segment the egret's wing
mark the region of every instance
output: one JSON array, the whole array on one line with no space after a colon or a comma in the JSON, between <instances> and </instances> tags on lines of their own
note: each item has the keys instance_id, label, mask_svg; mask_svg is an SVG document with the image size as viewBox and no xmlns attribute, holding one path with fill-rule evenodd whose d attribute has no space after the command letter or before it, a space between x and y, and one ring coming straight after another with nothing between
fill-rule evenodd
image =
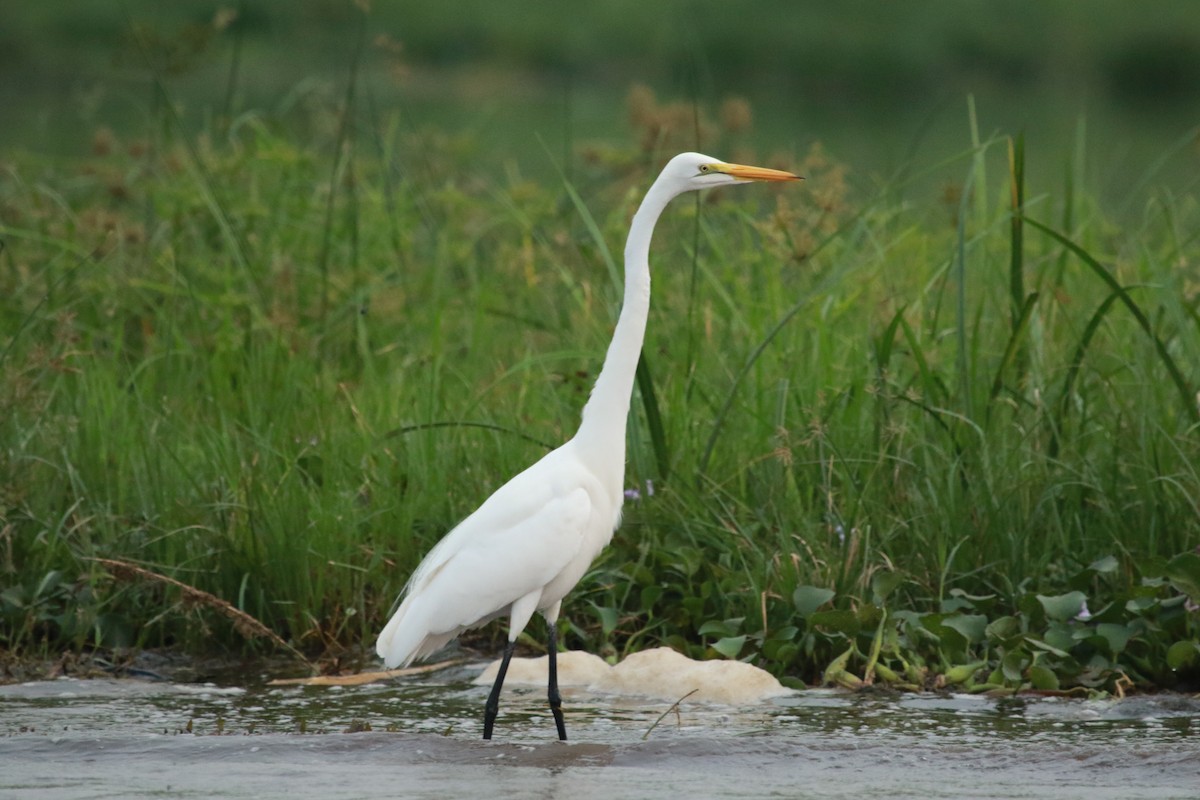
<instances>
[{"instance_id":1,"label":"egret's wing","mask_svg":"<svg viewBox=\"0 0 1200 800\"><path fill-rule=\"evenodd\" d=\"M554 579L579 552L595 510L585 482L569 466L546 458L498 489L482 506L443 538L426 557L411 577L404 601L381 634L376 650L390 664L403 663L427 652L423 646L427 638L446 642L460 631L504 613L517 600L542 589Z\"/></svg>"},{"instance_id":2,"label":"egret's wing","mask_svg":"<svg viewBox=\"0 0 1200 800\"><path fill-rule=\"evenodd\" d=\"M420 577L421 581L410 589L410 594L428 598L438 609L431 630L441 632L457 627L468 627L505 609L518 599L549 584L579 552L592 508L591 499L582 487L545 501L522 518L495 520L485 505L455 529L457 547L445 560Z\"/></svg>"}]
</instances>

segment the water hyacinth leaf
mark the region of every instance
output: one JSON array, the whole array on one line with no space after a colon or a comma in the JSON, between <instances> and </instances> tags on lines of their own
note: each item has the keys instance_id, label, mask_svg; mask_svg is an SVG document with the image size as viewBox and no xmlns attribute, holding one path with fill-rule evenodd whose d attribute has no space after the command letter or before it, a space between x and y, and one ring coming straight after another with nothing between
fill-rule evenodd
<instances>
[{"instance_id":1,"label":"water hyacinth leaf","mask_svg":"<svg viewBox=\"0 0 1200 800\"><path fill-rule=\"evenodd\" d=\"M1020 650L1014 650L1005 654L1001 662L1001 672L1006 682L1013 683L1019 683L1023 678L1024 668L1028 659L1024 652Z\"/></svg>"},{"instance_id":2,"label":"water hyacinth leaf","mask_svg":"<svg viewBox=\"0 0 1200 800\"><path fill-rule=\"evenodd\" d=\"M1113 603L1109 603L1104 606L1096 610L1092 610L1092 615L1089 622L1093 624L1119 622L1126 619L1122 604Z\"/></svg>"},{"instance_id":3,"label":"water hyacinth leaf","mask_svg":"<svg viewBox=\"0 0 1200 800\"><path fill-rule=\"evenodd\" d=\"M953 629L963 636L969 644L974 644L984 640L988 623L987 618L983 615L958 614L944 619L942 623L945 627Z\"/></svg>"},{"instance_id":4,"label":"water hyacinth leaf","mask_svg":"<svg viewBox=\"0 0 1200 800\"><path fill-rule=\"evenodd\" d=\"M974 604L970 601L960 597L947 597L942 600L938 609L944 613L951 614L957 612L975 610Z\"/></svg>"},{"instance_id":5,"label":"water hyacinth leaf","mask_svg":"<svg viewBox=\"0 0 1200 800\"><path fill-rule=\"evenodd\" d=\"M1169 669L1177 671L1183 669L1200 667L1200 642L1193 640L1184 640L1173 643L1167 652L1166 659Z\"/></svg>"},{"instance_id":6,"label":"water hyacinth leaf","mask_svg":"<svg viewBox=\"0 0 1200 800\"><path fill-rule=\"evenodd\" d=\"M1096 633L1105 639L1111 652L1115 655L1124 650L1126 645L1131 637L1133 632L1125 625L1110 623L1102 623L1096 626Z\"/></svg>"},{"instance_id":7,"label":"water hyacinth leaf","mask_svg":"<svg viewBox=\"0 0 1200 800\"><path fill-rule=\"evenodd\" d=\"M939 645L939 651L944 659L953 661L965 658L968 642L965 636L954 628L943 624L944 614L926 614L921 619L921 626Z\"/></svg>"},{"instance_id":8,"label":"water hyacinth leaf","mask_svg":"<svg viewBox=\"0 0 1200 800\"><path fill-rule=\"evenodd\" d=\"M1176 556L1168 563L1165 576L1177 590L1187 595L1193 602L1200 603L1200 553L1186 552Z\"/></svg>"},{"instance_id":9,"label":"water hyacinth leaf","mask_svg":"<svg viewBox=\"0 0 1200 800\"><path fill-rule=\"evenodd\" d=\"M680 601L680 605L687 617L692 619L703 618L705 615L705 603L703 598L697 597L685 597Z\"/></svg>"},{"instance_id":10,"label":"water hyacinth leaf","mask_svg":"<svg viewBox=\"0 0 1200 800\"><path fill-rule=\"evenodd\" d=\"M1057 691L1061 688L1058 677L1054 671L1042 665L1034 664L1028 669L1028 675L1031 686L1035 689L1043 691Z\"/></svg>"},{"instance_id":11,"label":"water hyacinth leaf","mask_svg":"<svg viewBox=\"0 0 1200 800\"><path fill-rule=\"evenodd\" d=\"M1130 613L1139 615L1147 613L1157 607L1160 603L1157 597L1147 595L1143 595L1132 598L1126 602L1125 607Z\"/></svg>"},{"instance_id":12,"label":"water hyacinth leaf","mask_svg":"<svg viewBox=\"0 0 1200 800\"><path fill-rule=\"evenodd\" d=\"M1063 651L1069 651L1076 644L1078 640L1092 635L1090 628L1080 627L1073 628L1069 623L1055 621L1049 624L1043 634L1042 639L1051 646Z\"/></svg>"},{"instance_id":13,"label":"water hyacinth leaf","mask_svg":"<svg viewBox=\"0 0 1200 800\"><path fill-rule=\"evenodd\" d=\"M792 642L800 630L795 626L785 626L772 631L767 641L772 642Z\"/></svg>"},{"instance_id":14,"label":"water hyacinth leaf","mask_svg":"<svg viewBox=\"0 0 1200 800\"><path fill-rule=\"evenodd\" d=\"M835 592L830 589L805 585L797 587L793 593L793 602L799 615L805 619L809 619L817 609L834 597Z\"/></svg>"},{"instance_id":15,"label":"water hyacinth leaf","mask_svg":"<svg viewBox=\"0 0 1200 800\"><path fill-rule=\"evenodd\" d=\"M1030 645L1041 651L1050 653L1061 658L1070 658L1069 652L1041 640L1031 637L1027 637L1026 640Z\"/></svg>"},{"instance_id":16,"label":"water hyacinth leaf","mask_svg":"<svg viewBox=\"0 0 1200 800\"><path fill-rule=\"evenodd\" d=\"M850 636L856 635L861 629L860 621L855 613L847 610L828 610L826 611L816 611L809 615L808 620L811 625Z\"/></svg>"},{"instance_id":17,"label":"water hyacinth leaf","mask_svg":"<svg viewBox=\"0 0 1200 800\"><path fill-rule=\"evenodd\" d=\"M631 578L634 583L645 587L658 585L658 580L654 572L644 565L638 565L631 571Z\"/></svg>"},{"instance_id":18,"label":"water hyacinth leaf","mask_svg":"<svg viewBox=\"0 0 1200 800\"><path fill-rule=\"evenodd\" d=\"M735 636L742 620L711 620L701 625L697 632L699 635L706 636L729 637ZM734 622L738 624L730 624Z\"/></svg>"},{"instance_id":19,"label":"water hyacinth leaf","mask_svg":"<svg viewBox=\"0 0 1200 800\"><path fill-rule=\"evenodd\" d=\"M1021 635L1021 626L1019 620L1013 616L1003 616L994 620L985 627L985 635L989 641L1005 643Z\"/></svg>"},{"instance_id":20,"label":"water hyacinth leaf","mask_svg":"<svg viewBox=\"0 0 1200 800\"><path fill-rule=\"evenodd\" d=\"M1065 621L1079 616L1086 604L1086 597L1081 591L1073 591L1065 594L1050 596L1037 594L1037 599L1041 604L1047 617L1052 620Z\"/></svg>"},{"instance_id":21,"label":"water hyacinth leaf","mask_svg":"<svg viewBox=\"0 0 1200 800\"><path fill-rule=\"evenodd\" d=\"M720 653L727 658L732 660L737 658L743 647L747 638L744 634L740 636L723 638L711 645L713 649Z\"/></svg>"},{"instance_id":22,"label":"water hyacinth leaf","mask_svg":"<svg viewBox=\"0 0 1200 800\"><path fill-rule=\"evenodd\" d=\"M790 665L796 658L799 655L800 649L795 643L786 643L773 646L776 643L769 643L763 647L763 654L770 660L782 665Z\"/></svg>"},{"instance_id":23,"label":"water hyacinth leaf","mask_svg":"<svg viewBox=\"0 0 1200 800\"><path fill-rule=\"evenodd\" d=\"M1103 574L1114 572L1118 569L1119 563L1117 559L1112 555L1108 555L1090 563L1087 569L1093 572Z\"/></svg>"},{"instance_id":24,"label":"water hyacinth leaf","mask_svg":"<svg viewBox=\"0 0 1200 800\"><path fill-rule=\"evenodd\" d=\"M642 610L647 613L652 613L659 599L663 593L662 587L658 585L652 585L642 587L640 598Z\"/></svg>"},{"instance_id":25,"label":"water hyacinth leaf","mask_svg":"<svg viewBox=\"0 0 1200 800\"><path fill-rule=\"evenodd\" d=\"M616 607L602 606L592 603L592 607L601 621L602 631L606 636L610 634L617 628L619 617Z\"/></svg>"},{"instance_id":26,"label":"water hyacinth leaf","mask_svg":"<svg viewBox=\"0 0 1200 800\"><path fill-rule=\"evenodd\" d=\"M883 604L887 598L897 588L905 582L905 578L900 573L891 571L885 572L876 572L872 578L871 585L874 598L876 603Z\"/></svg>"},{"instance_id":27,"label":"water hyacinth leaf","mask_svg":"<svg viewBox=\"0 0 1200 800\"><path fill-rule=\"evenodd\" d=\"M876 605L869 603L864 603L858 607L855 613L862 628L870 628L879 625L886 615L884 609Z\"/></svg>"}]
</instances>

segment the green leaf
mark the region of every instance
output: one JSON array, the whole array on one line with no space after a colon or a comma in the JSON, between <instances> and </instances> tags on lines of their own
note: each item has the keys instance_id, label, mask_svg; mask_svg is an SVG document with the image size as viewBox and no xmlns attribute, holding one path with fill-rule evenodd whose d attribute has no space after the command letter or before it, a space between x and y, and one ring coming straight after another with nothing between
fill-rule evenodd
<instances>
[{"instance_id":1,"label":"green leaf","mask_svg":"<svg viewBox=\"0 0 1200 800\"><path fill-rule=\"evenodd\" d=\"M885 611L880 607L870 603L864 603L859 606L855 612L857 618L861 627L866 628L872 628L878 626L885 617Z\"/></svg>"},{"instance_id":2,"label":"green leaf","mask_svg":"<svg viewBox=\"0 0 1200 800\"><path fill-rule=\"evenodd\" d=\"M1013 616L1003 616L994 620L985 627L985 634L988 640L996 642L1004 642L1022 634L1019 620Z\"/></svg>"},{"instance_id":3,"label":"green leaf","mask_svg":"<svg viewBox=\"0 0 1200 800\"><path fill-rule=\"evenodd\" d=\"M853 612L846 610L815 611L809 616L808 620L811 625L851 636L857 634L861 628L859 619Z\"/></svg>"},{"instance_id":4,"label":"green leaf","mask_svg":"<svg viewBox=\"0 0 1200 800\"><path fill-rule=\"evenodd\" d=\"M1001 662L1001 670L1005 680L1009 683L1020 683L1023 678L1023 672L1025 664L1028 659L1025 653L1020 650L1014 650L1005 654Z\"/></svg>"},{"instance_id":5,"label":"green leaf","mask_svg":"<svg viewBox=\"0 0 1200 800\"><path fill-rule=\"evenodd\" d=\"M971 644L983 641L988 623L987 617L981 615L960 614L942 619L942 625L958 632Z\"/></svg>"},{"instance_id":6,"label":"green leaf","mask_svg":"<svg viewBox=\"0 0 1200 800\"><path fill-rule=\"evenodd\" d=\"M1119 563L1117 559L1112 555L1108 555L1093 562L1088 566L1088 569L1097 573L1109 573L1114 572L1118 569Z\"/></svg>"},{"instance_id":7,"label":"green leaf","mask_svg":"<svg viewBox=\"0 0 1200 800\"><path fill-rule=\"evenodd\" d=\"M1059 681L1057 675L1050 669L1042 665L1035 664L1029 668L1028 674L1032 688L1047 691L1057 691L1060 687Z\"/></svg>"},{"instance_id":8,"label":"green leaf","mask_svg":"<svg viewBox=\"0 0 1200 800\"><path fill-rule=\"evenodd\" d=\"M1141 615L1155 608L1160 602L1155 596L1138 596L1127 601L1125 605L1126 610L1133 614Z\"/></svg>"},{"instance_id":9,"label":"green leaf","mask_svg":"<svg viewBox=\"0 0 1200 800\"><path fill-rule=\"evenodd\" d=\"M785 665L789 665L796 657L799 653L799 649L798 645L792 642L783 642L775 640L769 640L762 645L762 653L768 660Z\"/></svg>"},{"instance_id":10,"label":"green leaf","mask_svg":"<svg viewBox=\"0 0 1200 800\"><path fill-rule=\"evenodd\" d=\"M1044 632L1042 638L1046 643L1062 651L1068 651L1077 644L1077 641L1081 638L1080 633L1084 637L1091 635L1090 630L1077 625L1073 627L1068 623L1056 621L1050 623Z\"/></svg>"},{"instance_id":11,"label":"green leaf","mask_svg":"<svg viewBox=\"0 0 1200 800\"><path fill-rule=\"evenodd\" d=\"M1170 669L1176 670L1200 666L1200 642L1193 640L1181 640L1171 645L1166 654L1166 660Z\"/></svg>"},{"instance_id":12,"label":"green leaf","mask_svg":"<svg viewBox=\"0 0 1200 800\"><path fill-rule=\"evenodd\" d=\"M642 587L640 598L640 606L642 611L647 613L652 612L663 593L663 588L658 585L651 585Z\"/></svg>"},{"instance_id":13,"label":"green leaf","mask_svg":"<svg viewBox=\"0 0 1200 800\"><path fill-rule=\"evenodd\" d=\"M798 627L789 625L771 631L767 641L783 641L790 642L794 640L799 631Z\"/></svg>"},{"instance_id":14,"label":"green leaf","mask_svg":"<svg viewBox=\"0 0 1200 800\"><path fill-rule=\"evenodd\" d=\"M613 607L603 606L592 603L593 608L600 619L602 627L602 632L606 635L610 634L614 631L618 624L619 617L617 609Z\"/></svg>"},{"instance_id":15,"label":"green leaf","mask_svg":"<svg viewBox=\"0 0 1200 800\"><path fill-rule=\"evenodd\" d=\"M797 587L793 594L793 601L798 613L802 618L807 619L821 606L833 598L836 593L830 589L804 585Z\"/></svg>"},{"instance_id":16,"label":"green leaf","mask_svg":"<svg viewBox=\"0 0 1200 800\"><path fill-rule=\"evenodd\" d=\"M1133 632L1126 625L1111 623L1101 623L1096 626L1096 633L1106 640L1111 651L1115 655L1123 651Z\"/></svg>"},{"instance_id":17,"label":"green leaf","mask_svg":"<svg viewBox=\"0 0 1200 800\"><path fill-rule=\"evenodd\" d=\"M1186 552L1178 555L1171 559L1167 566L1165 576L1177 590L1187 595L1194 602L1200 603L1200 553Z\"/></svg>"},{"instance_id":18,"label":"green leaf","mask_svg":"<svg viewBox=\"0 0 1200 800\"><path fill-rule=\"evenodd\" d=\"M720 637L730 637L735 635L736 631L735 627L730 625L728 621L722 620L711 620L701 625L697 631L700 636L713 635Z\"/></svg>"},{"instance_id":19,"label":"green leaf","mask_svg":"<svg viewBox=\"0 0 1200 800\"><path fill-rule=\"evenodd\" d=\"M883 604L891 593L905 582L903 575L897 572L888 571L886 572L878 572L873 575L871 583L872 591L874 595L876 603Z\"/></svg>"},{"instance_id":20,"label":"green leaf","mask_svg":"<svg viewBox=\"0 0 1200 800\"><path fill-rule=\"evenodd\" d=\"M1062 658L1070 658L1069 652L1054 646L1044 641L1039 640L1032 637L1027 637L1026 641L1035 648Z\"/></svg>"},{"instance_id":21,"label":"green leaf","mask_svg":"<svg viewBox=\"0 0 1200 800\"><path fill-rule=\"evenodd\" d=\"M1052 620L1065 621L1077 617L1084 607L1087 598L1081 591L1073 591L1062 595L1050 596L1037 594L1037 599L1044 609L1047 617Z\"/></svg>"},{"instance_id":22,"label":"green leaf","mask_svg":"<svg viewBox=\"0 0 1200 800\"><path fill-rule=\"evenodd\" d=\"M744 635L740 636L723 638L711 645L713 649L720 653L727 658L732 660L737 658L745 643L747 636Z\"/></svg>"}]
</instances>

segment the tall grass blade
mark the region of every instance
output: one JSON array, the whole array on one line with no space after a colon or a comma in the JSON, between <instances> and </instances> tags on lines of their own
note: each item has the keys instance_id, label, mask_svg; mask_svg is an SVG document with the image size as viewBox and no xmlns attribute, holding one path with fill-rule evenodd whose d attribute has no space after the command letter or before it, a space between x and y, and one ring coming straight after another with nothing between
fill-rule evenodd
<instances>
[{"instance_id":1,"label":"tall grass blade","mask_svg":"<svg viewBox=\"0 0 1200 800\"><path fill-rule=\"evenodd\" d=\"M713 427L697 465L697 476L703 476L706 472L711 456L731 408L738 389L754 364L775 338L798 313L807 306L811 298L806 296L789 309L753 350L734 379L728 393L713 422Z\"/></svg>"},{"instance_id":2,"label":"tall grass blade","mask_svg":"<svg viewBox=\"0 0 1200 800\"><path fill-rule=\"evenodd\" d=\"M643 405L652 446L659 472L659 477L664 480L670 475L670 460L665 431L652 375L643 349L639 359L636 371L636 381Z\"/></svg>"},{"instance_id":3,"label":"tall grass blade","mask_svg":"<svg viewBox=\"0 0 1200 800\"><path fill-rule=\"evenodd\" d=\"M953 272L956 282L956 313L955 330L957 346L956 359L960 399L963 414L968 418L972 418L972 408L970 386L966 308L966 217L968 209L968 201L976 173L980 169L978 160L969 172L961 195L957 222L954 265Z\"/></svg>"},{"instance_id":4,"label":"tall grass blade","mask_svg":"<svg viewBox=\"0 0 1200 800\"><path fill-rule=\"evenodd\" d=\"M1035 292L1025 298L1025 302L1018 312L1006 349L993 381L989 397L989 405L996 400L1003 388L1005 373L1020 359L1029 323L1039 295Z\"/></svg>"},{"instance_id":5,"label":"tall grass blade","mask_svg":"<svg viewBox=\"0 0 1200 800\"><path fill-rule=\"evenodd\" d=\"M914 331L902 316L899 323L913 358L916 362L918 371L923 387L922 394L924 399L930 402L940 401L944 402L946 393L945 386L939 381L929 365Z\"/></svg>"},{"instance_id":6,"label":"tall grass blade","mask_svg":"<svg viewBox=\"0 0 1200 800\"><path fill-rule=\"evenodd\" d=\"M1179 392L1183 409L1194 422L1200 423L1200 409L1195 400L1195 393L1169 352L1165 344L1154 331L1149 319L1128 293L1108 270L1080 246L1059 232L1032 219L1027 219L1029 224L1057 241L1073 253L1100 278L1125 305L1144 332L1152 341L1159 357Z\"/></svg>"},{"instance_id":7,"label":"tall grass blade","mask_svg":"<svg viewBox=\"0 0 1200 800\"><path fill-rule=\"evenodd\" d=\"M1010 235L1010 290L1012 331L1009 345L1020 342L1011 359L1016 364L1019 384L1024 382L1028 364L1028 359L1023 344L1024 338L1020 331L1028 322L1026 315L1032 307L1025 295L1024 276L1023 222L1025 190L1025 142L1023 132L1014 139L1010 138L1008 144L1011 196ZM992 400L996 395L996 385L993 386ZM1006 362L1010 357L1006 353Z\"/></svg>"},{"instance_id":8,"label":"tall grass blade","mask_svg":"<svg viewBox=\"0 0 1200 800\"><path fill-rule=\"evenodd\" d=\"M600 229L593 215L572 184L559 168L559 173L565 190L574 207L579 214L608 271L610 279L615 291L620 295L622 291L623 281L615 260Z\"/></svg>"},{"instance_id":9,"label":"tall grass blade","mask_svg":"<svg viewBox=\"0 0 1200 800\"><path fill-rule=\"evenodd\" d=\"M1024 137L1022 133L1008 142L1008 152L1011 188L1010 251L1010 291L1012 307L1012 316L1014 328L1025 302L1023 266L1023 229L1022 225L1024 209Z\"/></svg>"},{"instance_id":10,"label":"tall grass blade","mask_svg":"<svg viewBox=\"0 0 1200 800\"><path fill-rule=\"evenodd\" d=\"M1056 458L1059 452L1060 436L1070 405L1070 396L1084 357L1092 339L1109 310L1120 297L1115 291L1107 297L1092 315L1074 351L1065 376L1057 405L1049 449L1051 458Z\"/></svg>"},{"instance_id":11,"label":"tall grass blade","mask_svg":"<svg viewBox=\"0 0 1200 800\"><path fill-rule=\"evenodd\" d=\"M972 172L974 184L973 203L976 219L976 225L981 228L987 223L988 198L986 172L985 145L991 143L993 137L986 143L981 138L974 95L969 93L967 97L968 109L968 118L973 156L972 161ZM972 197L971 184L967 184L963 191L964 198Z\"/></svg>"}]
</instances>

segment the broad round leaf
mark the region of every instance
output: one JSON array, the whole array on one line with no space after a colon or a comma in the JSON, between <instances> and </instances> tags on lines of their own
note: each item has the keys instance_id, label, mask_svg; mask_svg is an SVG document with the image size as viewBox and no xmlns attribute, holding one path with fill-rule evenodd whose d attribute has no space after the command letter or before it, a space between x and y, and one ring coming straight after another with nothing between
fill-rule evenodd
<instances>
[{"instance_id":1,"label":"broad round leaf","mask_svg":"<svg viewBox=\"0 0 1200 800\"><path fill-rule=\"evenodd\" d=\"M1086 597L1081 591L1074 591L1061 595L1049 596L1037 594L1038 600L1044 608L1047 618L1052 620L1065 621L1077 617L1085 607Z\"/></svg>"},{"instance_id":2,"label":"broad round leaf","mask_svg":"<svg viewBox=\"0 0 1200 800\"><path fill-rule=\"evenodd\" d=\"M805 585L797 587L793 594L793 601L797 611L801 617L807 619L821 606L833 598L836 593L830 589Z\"/></svg>"}]
</instances>

